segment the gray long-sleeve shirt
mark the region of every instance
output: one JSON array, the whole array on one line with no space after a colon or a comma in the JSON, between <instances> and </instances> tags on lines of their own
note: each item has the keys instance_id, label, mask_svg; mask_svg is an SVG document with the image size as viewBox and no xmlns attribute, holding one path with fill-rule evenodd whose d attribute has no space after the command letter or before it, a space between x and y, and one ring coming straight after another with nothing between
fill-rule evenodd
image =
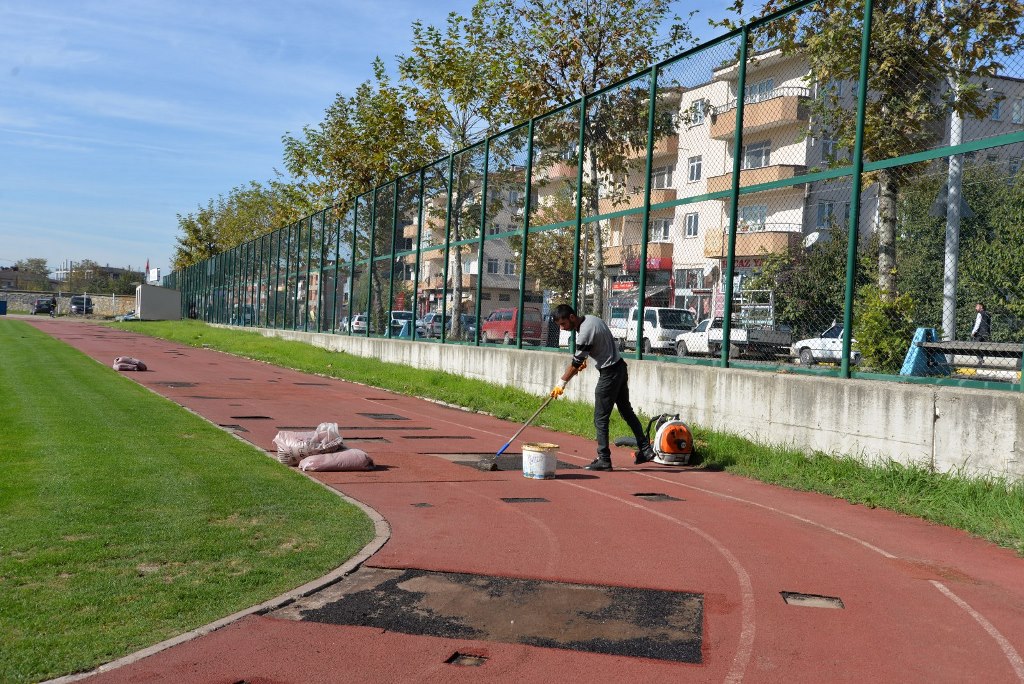
<instances>
[{"instance_id":1,"label":"gray long-sleeve shirt","mask_svg":"<svg viewBox=\"0 0 1024 684\"><path fill-rule=\"evenodd\" d=\"M610 367L621 360L614 337L605 322L597 316L589 315L584 317L576 334L576 351L571 364L578 369L588 357L592 359L594 364L598 370Z\"/></svg>"}]
</instances>

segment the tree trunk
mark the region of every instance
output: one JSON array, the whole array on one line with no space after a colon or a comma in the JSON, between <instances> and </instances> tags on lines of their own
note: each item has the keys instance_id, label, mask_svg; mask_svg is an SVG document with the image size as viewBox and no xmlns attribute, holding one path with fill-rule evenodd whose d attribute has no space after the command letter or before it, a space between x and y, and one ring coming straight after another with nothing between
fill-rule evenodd
<instances>
[{"instance_id":1,"label":"tree trunk","mask_svg":"<svg viewBox=\"0 0 1024 684\"><path fill-rule=\"evenodd\" d=\"M878 233L879 241L878 264L878 283L881 299L888 303L896 297L896 262L895 245L897 197L899 186L898 173L891 170L879 171L878 216Z\"/></svg>"},{"instance_id":2,"label":"tree trunk","mask_svg":"<svg viewBox=\"0 0 1024 684\"><path fill-rule=\"evenodd\" d=\"M589 224L593 234L592 244L593 248L593 313L600 317L604 317L605 291L605 268L603 254L603 238L600 221L595 221ZM590 170L591 178L589 195L590 215L597 215L599 211L599 184L597 162L596 157L592 154L590 160Z\"/></svg>"}]
</instances>

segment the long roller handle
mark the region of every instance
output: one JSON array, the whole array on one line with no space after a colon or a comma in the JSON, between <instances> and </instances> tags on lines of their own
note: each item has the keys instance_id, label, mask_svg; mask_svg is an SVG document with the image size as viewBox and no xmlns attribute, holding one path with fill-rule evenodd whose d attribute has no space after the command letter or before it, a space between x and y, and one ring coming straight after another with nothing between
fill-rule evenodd
<instances>
[{"instance_id":1,"label":"long roller handle","mask_svg":"<svg viewBox=\"0 0 1024 684\"><path fill-rule=\"evenodd\" d=\"M516 432L495 455L497 457L505 453L505 451L520 434L541 414L554 397L550 396L541 404L541 408L534 412L534 413Z\"/></svg>"}]
</instances>

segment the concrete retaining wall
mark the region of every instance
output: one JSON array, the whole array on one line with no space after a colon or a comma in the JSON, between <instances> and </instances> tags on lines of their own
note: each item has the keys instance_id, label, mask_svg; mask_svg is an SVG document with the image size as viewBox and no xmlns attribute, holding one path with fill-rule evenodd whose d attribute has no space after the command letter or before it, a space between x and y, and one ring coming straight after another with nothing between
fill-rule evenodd
<instances>
[{"instance_id":1,"label":"concrete retaining wall","mask_svg":"<svg viewBox=\"0 0 1024 684\"><path fill-rule=\"evenodd\" d=\"M126 313L135 308L135 296L129 295L90 294L93 304L93 317L107 318ZM6 291L0 291L0 299L8 302L8 313L25 313L30 312L36 299L43 298L48 298L56 294L51 292ZM57 294L59 315L69 315L71 294Z\"/></svg>"},{"instance_id":2,"label":"concrete retaining wall","mask_svg":"<svg viewBox=\"0 0 1024 684\"><path fill-rule=\"evenodd\" d=\"M851 380L778 372L763 372L629 359L631 403L649 415L678 412L685 421L718 431L737 434L759 442L791 446L803 450L855 456L867 461L883 459L927 464L937 471L998 475L1017 480L1024 475L1024 394L882 381ZM419 368L438 369L498 384L510 385L541 396L549 392L568 364L569 356L563 353L352 337L340 335L260 329L261 334L308 343L319 347ZM588 369L570 383L565 395L574 400L591 402L598 373Z\"/></svg>"}]
</instances>

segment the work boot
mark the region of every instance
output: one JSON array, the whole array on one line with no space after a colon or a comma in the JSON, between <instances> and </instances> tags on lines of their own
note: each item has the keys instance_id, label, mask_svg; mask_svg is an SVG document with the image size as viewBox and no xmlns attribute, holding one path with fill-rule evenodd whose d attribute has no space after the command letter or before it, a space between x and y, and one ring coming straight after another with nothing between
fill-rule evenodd
<instances>
[{"instance_id":1,"label":"work boot","mask_svg":"<svg viewBox=\"0 0 1024 684\"><path fill-rule=\"evenodd\" d=\"M650 461L654 459L654 453L652 445L649 442L634 453L635 458L634 463L636 466Z\"/></svg>"},{"instance_id":2,"label":"work boot","mask_svg":"<svg viewBox=\"0 0 1024 684\"><path fill-rule=\"evenodd\" d=\"M613 469L610 460L598 458L584 468L584 469L595 471L610 471Z\"/></svg>"}]
</instances>

